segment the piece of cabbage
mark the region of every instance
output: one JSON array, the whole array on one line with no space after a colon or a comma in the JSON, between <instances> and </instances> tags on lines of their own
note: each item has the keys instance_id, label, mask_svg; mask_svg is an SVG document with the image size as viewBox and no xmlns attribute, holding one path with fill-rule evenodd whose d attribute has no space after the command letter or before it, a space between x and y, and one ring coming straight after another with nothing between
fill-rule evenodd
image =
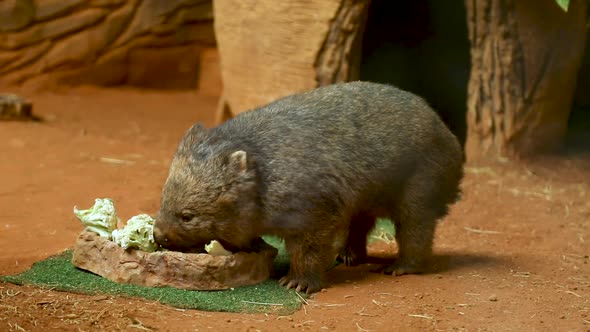
<instances>
[{"instance_id":1,"label":"piece of cabbage","mask_svg":"<svg viewBox=\"0 0 590 332\"><path fill-rule=\"evenodd\" d=\"M113 201L108 198L102 198L104 199L97 198L93 207L86 210L79 210L74 206L74 214L88 230L95 232L101 236L108 239L112 239L112 233L117 227L117 223L119 222L119 218L116 213Z\"/></svg>"},{"instance_id":2,"label":"piece of cabbage","mask_svg":"<svg viewBox=\"0 0 590 332\"><path fill-rule=\"evenodd\" d=\"M215 240L214 240L209 243L209 244L205 245L205 249L210 255L219 256L223 256L232 255L232 252L229 251L225 249L222 245L222 244Z\"/></svg>"},{"instance_id":3,"label":"piece of cabbage","mask_svg":"<svg viewBox=\"0 0 590 332\"><path fill-rule=\"evenodd\" d=\"M149 252L157 251L158 246L155 242L153 232L154 219L150 216L146 214L141 214L135 216L128 220L124 228L120 229L115 229L112 233L113 241L123 248L125 249L134 248Z\"/></svg>"}]
</instances>

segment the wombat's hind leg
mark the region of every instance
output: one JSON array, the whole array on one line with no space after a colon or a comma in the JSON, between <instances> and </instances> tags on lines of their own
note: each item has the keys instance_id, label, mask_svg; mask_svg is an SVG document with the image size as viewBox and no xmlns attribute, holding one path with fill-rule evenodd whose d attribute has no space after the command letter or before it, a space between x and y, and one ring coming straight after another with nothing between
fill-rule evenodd
<instances>
[{"instance_id":1,"label":"wombat's hind leg","mask_svg":"<svg viewBox=\"0 0 590 332\"><path fill-rule=\"evenodd\" d=\"M322 280L324 273L333 261L336 255L336 251L332 245L332 242L326 241L327 237L322 238L321 244L316 240L321 238L313 235L301 237L285 239L285 244L290 260L290 269L287 275L281 278L279 282L281 286L285 286L288 289L295 288L297 292L304 291L308 294L321 290L322 284Z\"/></svg>"},{"instance_id":2,"label":"wombat's hind leg","mask_svg":"<svg viewBox=\"0 0 590 332\"><path fill-rule=\"evenodd\" d=\"M365 213L359 213L352 218L350 224L347 240L347 243L344 249L340 251L337 260L344 263L347 266L354 266L368 262L367 261L367 236L370 230L374 227L376 220L375 216Z\"/></svg>"},{"instance_id":3,"label":"wombat's hind leg","mask_svg":"<svg viewBox=\"0 0 590 332\"><path fill-rule=\"evenodd\" d=\"M431 255L432 251L432 246L436 222L436 218L425 213L405 215L400 221L394 221L396 232L396 241L398 245L398 257L394 263L384 268L383 273L388 274L399 275L425 272L427 260Z\"/></svg>"},{"instance_id":4,"label":"wombat's hind leg","mask_svg":"<svg viewBox=\"0 0 590 332\"><path fill-rule=\"evenodd\" d=\"M384 268L383 272L387 274L399 275L426 272L428 260L432 254L433 241L437 220L446 215L448 202L441 189L436 187L436 179L426 177L421 179L414 179L407 187L403 197L393 218L396 231L396 241L398 245L398 257L394 264Z\"/></svg>"}]
</instances>

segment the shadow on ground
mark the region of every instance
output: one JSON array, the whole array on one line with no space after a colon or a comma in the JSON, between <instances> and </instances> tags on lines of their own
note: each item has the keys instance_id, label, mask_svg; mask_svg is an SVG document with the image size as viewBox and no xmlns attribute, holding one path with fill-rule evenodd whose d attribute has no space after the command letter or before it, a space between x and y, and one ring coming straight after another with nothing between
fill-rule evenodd
<instances>
[{"instance_id":1,"label":"shadow on ground","mask_svg":"<svg viewBox=\"0 0 590 332\"><path fill-rule=\"evenodd\" d=\"M444 274L457 271L466 270L474 270L489 267L505 266L510 268L510 261L501 257L495 257L483 255L471 254L436 254L431 259L429 263L430 268L425 272L419 275L427 276ZM394 255L385 257L369 257L369 263L354 267L348 267L341 264L329 270L327 274L327 278L330 284L334 285L343 283L360 282L366 279L368 275L375 274L381 274L380 269L385 266L391 264L395 261L396 257ZM403 278L403 276L398 276L398 278Z\"/></svg>"}]
</instances>

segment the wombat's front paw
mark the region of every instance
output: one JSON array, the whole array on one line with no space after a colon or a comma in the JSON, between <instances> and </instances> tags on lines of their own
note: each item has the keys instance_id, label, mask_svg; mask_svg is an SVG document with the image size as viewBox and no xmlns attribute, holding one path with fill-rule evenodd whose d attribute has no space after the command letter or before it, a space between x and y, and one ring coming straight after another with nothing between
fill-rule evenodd
<instances>
[{"instance_id":1,"label":"wombat's front paw","mask_svg":"<svg viewBox=\"0 0 590 332\"><path fill-rule=\"evenodd\" d=\"M357 265L366 263L367 259L366 251L362 253L356 252L350 247L346 247L346 248L342 250L339 254L337 258L337 261L342 262L347 266L357 266Z\"/></svg>"},{"instance_id":2,"label":"wombat's front paw","mask_svg":"<svg viewBox=\"0 0 590 332\"><path fill-rule=\"evenodd\" d=\"M321 281L315 278L297 277L292 277L290 273L286 276L282 277L279 281L280 285L285 287L288 289L295 288L296 292L306 291L306 294L310 294L319 291L321 288Z\"/></svg>"}]
</instances>

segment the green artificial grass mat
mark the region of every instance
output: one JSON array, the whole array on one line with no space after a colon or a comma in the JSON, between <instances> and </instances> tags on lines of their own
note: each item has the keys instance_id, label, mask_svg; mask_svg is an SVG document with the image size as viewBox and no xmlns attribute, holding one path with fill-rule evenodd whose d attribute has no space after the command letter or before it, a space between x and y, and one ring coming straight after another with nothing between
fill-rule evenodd
<instances>
[{"instance_id":1,"label":"green artificial grass mat","mask_svg":"<svg viewBox=\"0 0 590 332\"><path fill-rule=\"evenodd\" d=\"M393 223L388 219L378 219L375 226L368 236L368 243L372 243L378 241L382 241L387 242L394 241L395 237L395 229Z\"/></svg>"},{"instance_id":2,"label":"green artificial grass mat","mask_svg":"<svg viewBox=\"0 0 590 332\"><path fill-rule=\"evenodd\" d=\"M71 262L72 250L68 250L62 253L37 262L28 270L13 276L2 276L1 280L19 285L28 284L45 287L61 291L66 291L85 294L104 294L137 297L155 301L175 307L208 311L243 312L253 313L257 312L286 314L290 314L296 311L301 307L303 294L298 294L293 290L288 290L278 284L278 280L270 279L257 285L245 286L227 290L209 291L194 291L165 287L158 288L116 283L95 274L76 268ZM280 250L274 262L274 269L279 275L287 270L289 262L283 243L280 239L269 237L264 237L265 241ZM387 220L379 220L375 228L369 236L369 242L380 240L388 240L394 233L392 223Z\"/></svg>"}]
</instances>

